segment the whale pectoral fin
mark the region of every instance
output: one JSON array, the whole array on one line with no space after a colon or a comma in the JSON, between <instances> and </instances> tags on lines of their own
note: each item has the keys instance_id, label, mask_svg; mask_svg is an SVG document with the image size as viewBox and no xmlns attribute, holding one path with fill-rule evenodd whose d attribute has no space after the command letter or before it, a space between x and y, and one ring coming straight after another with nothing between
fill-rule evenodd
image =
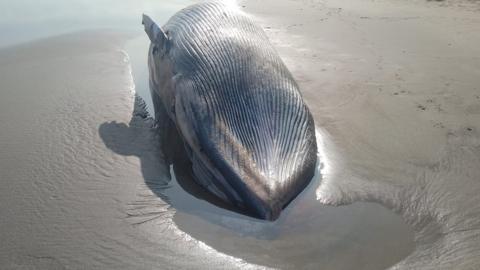
<instances>
[{"instance_id":1,"label":"whale pectoral fin","mask_svg":"<svg viewBox=\"0 0 480 270\"><path fill-rule=\"evenodd\" d=\"M167 42L168 38L163 30L148 16L144 14L143 15L142 19L142 23L144 26L145 32L146 32L151 42L159 45L162 46Z\"/></svg>"}]
</instances>

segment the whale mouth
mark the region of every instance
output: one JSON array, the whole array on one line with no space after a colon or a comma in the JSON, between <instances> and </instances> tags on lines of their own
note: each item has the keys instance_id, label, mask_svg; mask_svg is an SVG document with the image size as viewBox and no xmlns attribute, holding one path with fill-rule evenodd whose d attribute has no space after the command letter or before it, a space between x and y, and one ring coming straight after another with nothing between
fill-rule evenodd
<instances>
[{"instance_id":1,"label":"whale mouth","mask_svg":"<svg viewBox=\"0 0 480 270\"><path fill-rule=\"evenodd\" d=\"M191 164L192 176L197 183L219 199L233 207L234 211L263 220L274 221L280 216L281 212L308 184L313 177L317 160L317 149L314 129L306 128L295 136L291 135L284 138L281 144L267 136L266 137L271 149L256 144L250 145L245 141L239 140L246 137L233 124L219 123L215 126L207 127L210 123L201 119L197 119L198 113L193 113L188 117L187 106L182 106L181 99L177 99L175 123L186 153ZM263 136L251 123L246 123L252 126L248 132L257 139ZM314 125L310 117L306 123ZM291 125L286 127L291 130ZM213 129L215 133L211 133Z\"/></svg>"},{"instance_id":2,"label":"whale mouth","mask_svg":"<svg viewBox=\"0 0 480 270\"><path fill-rule=\"evenodd\" d=\"M192 176L196 183L218 199L229 205L228 209L249 216L259 219L270 221L274 221L279 218L282 211L308 184L313 176L317 162L315 157L314 166L310 169L308 166L302 169L299 167L300 172L292 175L280 182L299 183L284 189L273 189L268 185L279 179L268 179L262 171L253 169L246 166L239 168L238 163L231 162L222 156L208 156L203 153L196 153L188 143L184 142L185 151L191 164ZM254 188L245 183L255 183Z\"/></svg>"},{"instance_id":3,"label":"whale mouth","mask_svg":"<svg viewBox=\"0 0 480 270\"><path fill-rule=\"evenodd\" d=\"M278 202L260 200L260 195L254 191L242 189L243 193L238 192L238 188L231 183L242 181L242 176L236 174L232 174L225 176L215 167L214 162L210 161L208 157L195 153L189 145L185 142L185 151L191 164L192 176L197 184L223 202L229 204L228 210L232 210L239 213L260 219L272 221L277 219L280 215L282 208ZM213 202L218 206L218 202Z\"/></svg>"}]
</instances>

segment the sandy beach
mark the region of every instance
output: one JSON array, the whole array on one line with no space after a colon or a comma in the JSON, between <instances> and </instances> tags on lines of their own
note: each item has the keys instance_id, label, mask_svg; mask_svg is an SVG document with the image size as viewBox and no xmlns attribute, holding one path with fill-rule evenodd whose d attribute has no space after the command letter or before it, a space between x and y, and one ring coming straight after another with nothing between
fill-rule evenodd
<instances>
[{"instance_id":1,"label":"sandy beach","mask_svg":"<svg viewBox=\"0 0 480 270\"><path fill-rule=\"evenodd\" d=\"M471 1L306 1L241 0L237 6L262 26L299 84L317 125L320 163L314 180L275 222L264 222L217 207L201 199L200 190L184 190L190 178L186 164L166 165L163 150L165 126L155 127L149 115L152 111L149 95L146 58L148 39L141 30L140 14L147 11L162 24L177 10L188 3L184 1L166 5L143 2L134 8L124 4L105 16L99 11L89 13L93 23L83 30L83 21L32 34L24 31L17 35L7 22L0 21L9 34L0 44L0 215L0 269L381 269L476 269L480 267L480 89L479 5ZM99 6L106 8L110 2L105 0ZM111 26L118 21L124 22L116 28Z\"/></svg>"},{"instance_id":2,"label":"sandy beach","mask_svg":"<svg viewBox=\"0 0 480 270\"><path fill-rule=\"evenodd\" d=\"M292 69L315 116L316 123L327 132L326 150L332 169L316 191L320 202L335 205L359 201L377 202L400 214L415 232L415 251L393 269L476 269L480 263L477 258L480 250L478 229L480 176L478 166L480 159L479 136L480 120L479 75L480 65L478 41L478 6L473 2L458 2L450 1L439 3L416 1L395 2L391 1L360 2L342 1L286 1L281 4L247 1L243 3L247 10L251 10L262 23L278 47L288 66Z\"/></svg>"}]
</instances>

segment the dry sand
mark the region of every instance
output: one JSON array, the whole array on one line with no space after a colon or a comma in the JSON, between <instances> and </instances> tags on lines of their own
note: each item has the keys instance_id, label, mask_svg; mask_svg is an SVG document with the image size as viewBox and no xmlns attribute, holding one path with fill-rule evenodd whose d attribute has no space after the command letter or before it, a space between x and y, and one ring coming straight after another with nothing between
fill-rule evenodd
<instances>
[{"instance_id":1,"label":"dry sand","mask_svg":"<svg viewBox=\"0 0 480 270\"><path fill-rule=\"evenodd\" d=\"M145 66L142 52L148 43L143 35L124 45L133 36L111 31L74 33L0 49L0 215L0 269L226 269L243 268L318 269L433 269L477 269L480 265L480 195L480 92L479 31L480 22L476 6L470 2L459 4L413 1L278 1L241 1L239 5L263 26L298 81L321 134L323 168L307 190L285 210L276 223L258 221L218 208L185 192L178 184L188 178L181 164L168 169L160 145L163 130L154 128L140 99L133 98L135 91L147 99Z\"/></svg>"}]
</instances>

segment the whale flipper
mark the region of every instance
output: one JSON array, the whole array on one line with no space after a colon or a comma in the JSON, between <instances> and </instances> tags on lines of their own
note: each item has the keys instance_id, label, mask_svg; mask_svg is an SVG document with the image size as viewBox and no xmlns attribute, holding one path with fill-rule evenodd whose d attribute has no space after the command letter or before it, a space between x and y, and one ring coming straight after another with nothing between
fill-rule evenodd
<instances>
[{"instance_id":1,"label":"whale flipper","mask_svg":"<svg viewBox=\"0 0 480 270\"><path fill-rule=\"evenodd\" d=\"M143 13L142 19L142 23L144 26L145 31L147 34L151 42L159 45L162 46L165 44L168 39L164 31L148 16L144 14Z\"/></svg>"}]
</instances>

